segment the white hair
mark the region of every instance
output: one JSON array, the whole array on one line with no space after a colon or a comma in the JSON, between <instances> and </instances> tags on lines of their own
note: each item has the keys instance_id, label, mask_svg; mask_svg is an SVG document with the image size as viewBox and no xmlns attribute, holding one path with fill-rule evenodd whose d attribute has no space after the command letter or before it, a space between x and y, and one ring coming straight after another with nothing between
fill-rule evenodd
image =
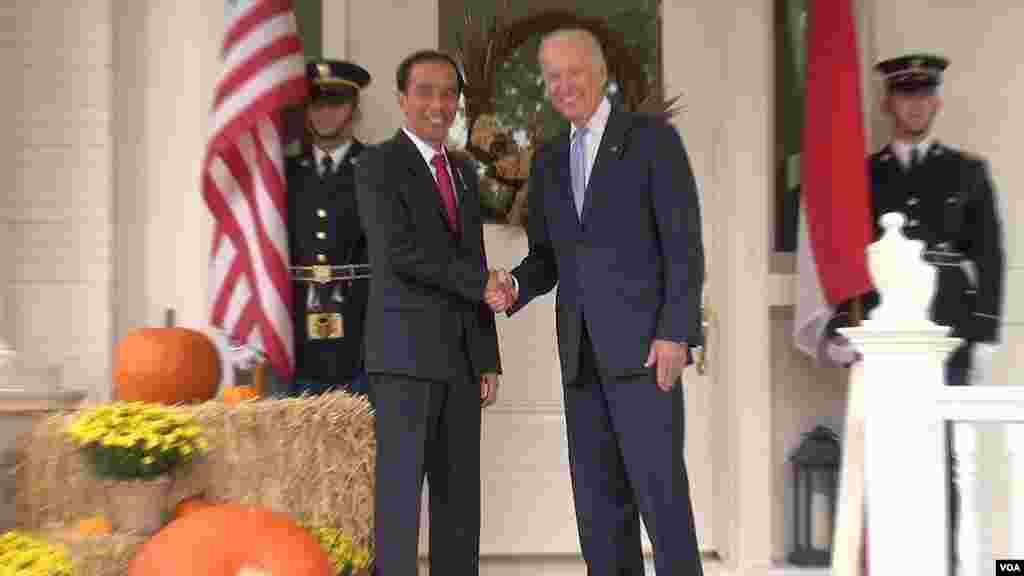
<instances>
[{"instance_id":1,"label":"white hair","mask_svg":"<svg viewBox=\"0 0 1024 576\"><path fill-rule=\"evenodd\" d=\"M579 28L565 28L558 29L547 34L542 38L538 51L538 55L543 51L546 44L550 41L562 40L580 42L587 47L592 57L595 69L607 71L607 64L600 43L595 35L587 29Z\"/></svg>"}]
</instances>

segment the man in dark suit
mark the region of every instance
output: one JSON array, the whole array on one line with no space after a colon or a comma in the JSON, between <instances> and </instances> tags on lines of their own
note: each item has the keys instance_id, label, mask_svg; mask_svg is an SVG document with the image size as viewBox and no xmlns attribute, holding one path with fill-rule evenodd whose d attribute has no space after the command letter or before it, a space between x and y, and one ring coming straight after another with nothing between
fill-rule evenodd
<instances>
[{"instance_id":1,"label":"man in dark suit","mask_svg":"<svg viewBox=\"0 0 1024 576\"><path fill-rule=\"evenodd\" d=\"M421 51L406 58L397 69L398 102L405 115L405 126L391 139L366 152L356 174L361 219L367 232L372 278L366 331L366 359L376 410L377 459L376 468L375 531L376 568L382 576L416 575L420 497L424 475L428 475L430 499L430 561L432 574L478 574L480 511L480 450L481 408L495 401L500 367L494 314L484 302L485 291L497 289L497 274L488 272L484 250L478 184L474 169L453 157L444 146L455 115L463 81L451 56L435 51Z\"/></svg>"},{"instance_id":2,"label":"man in dark suit","mask_svg":"<svg viewBox=\"0 0 1024 576\"><path fill-rule=\"evenodd\" d=\"M307 150L299 156L287 159L286 171L289 199L289 238L291 265L295 267L294 318L296 353L296 374L290 392L295 395L320 393L338 387L360 394L367 393L367 380L363 364L363 331L369 283L364 279L352 280L349 269L331 267L367 264L366 239L358 215L354 179L354 167L365 146L352 136L353 121L358 111L359 93L371 80L369 72L354 63L330 60L318 60L307 64L310 97L306 110L306 127L310 140Z\"/></svg>"},{"instance_id":3,"label":"man in dark suit","mask_svg":"<svg viewBox=\"0 0 1024 576\"><path fill-rule=\"evenodd\" d=\"M882 107L892 122L892 141L869 158L873 210L876 238L881 236L880 216L888 212L903 212L907 219L904 232L908 238L925 242L924 259L937 267L937 286L931 309L932 321L952 328L951 336L965 339L963 344L946 359L945 385L960 386L984 380L999 336L1002 314L1005 265L1002 230L994 189L985 160L938 142L930 132L942 103L938 91L950 61L934 54L911 54L879 62L875 68L884 78L886 87ZM857 357L848 343L836 330L849 325L851 301L839 306L827 328L829 356L837 363L849 363ZM956 485L951 426L947 425L947 447L950 453L950 547L954 563L959 501ZM860 298L865 315L879 303L877 291Z\"/></svg>"},{"instance_id":4,"label":"man in dark suit","mask_svg":"<svg viewBox=\"0 0 1024 576\"><path fill-rule=\"evenodd\" d=\"M704 270L700 212L695 182L681 138L663 119L613 110L605 94L607 70L599 43L588 31L569 30L552 33L542 41L539 57L548 96L556 110L571 123L570 129L538 151L529 179L529 256L502 281L505 288L488 299L494 310L513 313L558 284L556 318L568 433L571 474L582 550L591 575L644 575L639 517L643 517L653 544L658 575L689 576L702 574L693 519L683 447L684 412L679 374L689 359L688 347L701 345L700 304Z\"/></svg>"}]
</instances>

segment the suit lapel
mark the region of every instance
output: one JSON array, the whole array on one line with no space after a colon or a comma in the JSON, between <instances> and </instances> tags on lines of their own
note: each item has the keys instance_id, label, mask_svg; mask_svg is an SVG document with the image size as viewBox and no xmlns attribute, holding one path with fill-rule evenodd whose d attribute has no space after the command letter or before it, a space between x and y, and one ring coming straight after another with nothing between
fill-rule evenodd
<instances>
[{"instance_id":1,"label":"suit lapel","mask_svg":"<svg viewBox=\"0 0 1024 576\"><path fill-rule=\"evenodd\" d=\"M474 201L468 193L468 188L463 177L462 164L454 156L449 153L449 161L451 165L453 185L456 196L456 202L459 231L459 239L466 239L466 210L467 202ZM442 205L442 215L444 209Z\"/></svg>"},{"instance_id":2,"label":"suit lapel","mask_svg":"<svg viewBox=\"0 0 1024 576\"><path fill-rule=\"evenodd\" d=\"M609 117L601 140L599 149L587 185L584 197L583 214L582 220L585 222L591 210L595 191L600 191L600 184L603 180L605 175L614 172L615 162L619 159L624 148L626 135L629 124L627 115L613 109Z\"/></svg>"},{"instance_id":3,"label":"suit lapel","mask_svg":"<svg viewBox=\"0 0 1024 576\"><path fill-rule=\"evenodd\" d=\"M550 165L557 166L556 183L560 194L574 217L576 215L575 200L573 196L570 165L571 164L570 151L570 132L567 131L558 136L555 142L557 143L551 149L554 160Z\"/></svg>"},{"instance_id":4,"label":"suit lapel","mask_svg":"<svg viewBox=\"0 0 1024 576\"><path fill-rule=\"evenodd\" d=\"M315 156L311 149L307 156L303 157L299 163L301 167L301 176L303 183L302 190L311 190L321 185L321 179L315 161Z\"/></svg>"}]
</instances>

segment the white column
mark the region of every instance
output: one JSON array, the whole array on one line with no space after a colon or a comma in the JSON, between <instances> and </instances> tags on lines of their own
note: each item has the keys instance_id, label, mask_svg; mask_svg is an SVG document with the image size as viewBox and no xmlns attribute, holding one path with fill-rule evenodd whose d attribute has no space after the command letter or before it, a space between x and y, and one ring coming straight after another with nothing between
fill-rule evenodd
<instances>
[{"instance_id":1,"label":"white column","mask_svg":"<svg viewBox=\"0 0 1024 576\"><path fill-rule=\"evenodd\" d=\"M946 355L956 347L958 340L945 337L948 329L942 327L915 329L880 329L863 327L844 330L845 334L863 354L865 413L865 493L871 571L883 574L916 573L944 574L947 560L947 531L945 465L945 445L942 422L937 418L934 408L935 393L943 384L943 363ZM928 554L912 554L908 550L927 550ZM908 548L908 537L912 533L913 545Z\"/></svg>"},{"instance_id":2,"label":"white column","mask_svg":"<svg viewBox=\"0 0 1024 576\"><path fill-rule=\"evenodd\" d=\"M366 143L377 143L393 136L403 123L404 118L397 104L396 70L401 60L416 50L438 47L438 0L395 1L387 2L361 0L356 2L346 2L345 22L344 57L365 67L372 76L372 82L363 92L360 100L361 120L356 128L356 136ZM337 57L338 39L324 35L324 55ZM325 19L331 18L330 26L340 26L336 7L328 10L325 2Z\"/></svg>"},{"instance_id":3,"label":"white column","mask_svg":"<svg viewBox=\"0 0 1024 576\"><path fill-rule=\"evenodd\" d=\"M200 169L206 146L209 111L220 66L218 55L224 24L223 1L140 2L116 0L114 16L114 106L117 111L112 124L115 145L116 251L116 340L137 327L162 325L166 308L175 308L178 325L194 328L205 327L211 219L201 196Z\"/></svg>"}]
</instances>

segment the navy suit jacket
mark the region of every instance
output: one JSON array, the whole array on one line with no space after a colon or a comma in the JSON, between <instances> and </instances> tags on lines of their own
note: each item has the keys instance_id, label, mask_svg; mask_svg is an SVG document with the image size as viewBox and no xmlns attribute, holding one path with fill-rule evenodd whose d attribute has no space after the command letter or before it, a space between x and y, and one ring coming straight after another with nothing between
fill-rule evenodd
<instances>
[{"instance_id":1,"label":"navy suit jacket","mask_svg":"<svg viewBox=\"0 0 1024 576\"><path fill-rule=\"evenodd\" d=\"M665 339L697 346L702 344L700 305L704 268L700 212L696 185L685 148L677 131L662 118L613 110L609 117L588 184L582 216L578 218L572 192L569 162L569 132L565 132L536 153L529 182L528 217L529 254L513 272L519 285L519 298L509 315L558 285L556 304L556 324L563 383L573 385L578 375L582 327L585 320L599 368L609 377L654 373L654 368L644 368L653 339Z\"/></svg>"},{"instance_id":2,"label":"navy suit jacket","mask_svg":"<svg viewBox=\"0 0 1024 576\"><path fill-rule=\"evenodd\" d=\"M367 236L371 278L365 330L366 369L370 373L392 374L437 381L449 381L463 373L468 356L473 374L501 373L494 314L483 301L488 274L484 248L477 177L473 169L449 154L458 204L460 235L451 234L445 208L430 170L412 140L401 129L393 138L364 151L356 170L356 186L360 217Z\"/></svg>"}]
</instances>

